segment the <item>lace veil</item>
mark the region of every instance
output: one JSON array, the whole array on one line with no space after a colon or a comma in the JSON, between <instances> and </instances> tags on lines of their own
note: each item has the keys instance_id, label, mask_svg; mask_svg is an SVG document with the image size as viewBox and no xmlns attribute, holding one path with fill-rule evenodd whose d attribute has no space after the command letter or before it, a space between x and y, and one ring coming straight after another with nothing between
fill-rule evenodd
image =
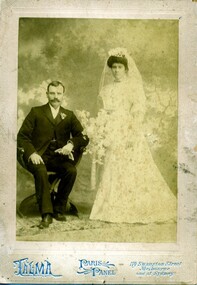
<instances>
[{"instance_id":1,"label":"lace veil","mask_svg":"<svg viewBox=\"0 0 197 285\"><path fill-rule=\"evenodd\" d=\"M99 87L99 93L105 85L109 83L112 79L111 78L111 73L109 68L107 65L107 61L110 56L120 57L124 57L127 59L128 63L128 70L127 75L128 81L130 81L136 84L142 85L142 80L141 75L133 59L125 48L117 47L119 48L112 49L108 52L108 56L105 62L104 68L102 73L100 82Z\"/></svg>"},{"instance_id":2,"label":"lace veil","mask_svg":"<svg viewBox=\"0 0 197 285\"><path fill-rule=\"evenodd\" d=\"M145 110L145 98L142 80L140 73L133 59L129 54L125 48L119 48L121 47L110 50L108 53L108 56L105 62L104 68L101 77L97 102L98 102L98 107L103 107L102 100L102 91L106 88L104 87L112 83L112 78L111 69L108 67L107 62L109 57L112 56L119 57L127 58L128 68L127 76L126 80L124 96L128 96L128 103L131 96L133 101L132 116L132 121L139 120L137 121L142 121L144 116ZM96 165L97 164L93 163L92 168L91 183L92 189L95 189L96 183Z\"/></svg>"}]
</instances>

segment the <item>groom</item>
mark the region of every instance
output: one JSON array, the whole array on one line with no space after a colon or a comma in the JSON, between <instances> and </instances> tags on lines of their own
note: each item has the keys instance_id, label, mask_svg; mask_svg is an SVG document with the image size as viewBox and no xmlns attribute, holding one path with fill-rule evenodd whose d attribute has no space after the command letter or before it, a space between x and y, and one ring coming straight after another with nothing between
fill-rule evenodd
<instances>
[{"instance_id":1,"label":"groom","mask_svg":"<svg viewBox=\"0 0 197 285\"><path fill-rule=\"evenodd\" d=\"M52 222L53 218L60 221L66 221L64 210L70 193L74 184L76 177L76 169L75 165L80 152L80 147L85 147L88 143L88 138L82 134L83 129L80 123L72 111L65 109L61 106L64 97L65 89L64 85L58 81L52 81L47 88L47 92L48 104L37 107L33 107L25 119L19 131L17 139L18 146L24 150L23 158L27 169L33 174L35 182L36 195L42 217L42 220L39 227L44 228L48 227ZM49 185L47 171L55 171L60 179L56 198L53 205L51 198Z\"/></svg>"}]
</instances>

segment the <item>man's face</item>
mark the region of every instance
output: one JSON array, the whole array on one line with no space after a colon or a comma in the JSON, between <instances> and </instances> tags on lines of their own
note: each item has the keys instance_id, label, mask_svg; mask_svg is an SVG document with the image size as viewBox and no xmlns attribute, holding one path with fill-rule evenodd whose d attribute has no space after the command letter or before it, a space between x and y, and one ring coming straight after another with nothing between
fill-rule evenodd
<instances>
[{"instance_id":1,"label":"man's face","mask_svg":"<svg viewBox=\"0 0 197 285\"><path fill-rule=\"evenodd\" d=\"M47 93L47 97L49 102L53 108L57 109L61 104L63 100L63 94L64 96L63 87L60 85L56 86L52 86L52 84L49 88L49 91Z\"/></svg>"}]
</instances>

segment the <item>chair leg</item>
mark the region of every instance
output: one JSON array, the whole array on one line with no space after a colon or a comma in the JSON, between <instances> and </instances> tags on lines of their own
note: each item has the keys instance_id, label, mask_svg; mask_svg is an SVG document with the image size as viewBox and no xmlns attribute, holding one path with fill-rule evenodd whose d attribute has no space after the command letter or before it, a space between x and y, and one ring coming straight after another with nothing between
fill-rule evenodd
<instances>
[{"instance_id":1,"label":"chair leg","mask_svg":"<svg viewBox=\"0 0 197 285\"><path fill-rule=\"evenodd\" d=\"M28 203L32 201L31 200L35 198L36 194L35 193L31 195L22 200L18 208L17 209L17 214L22 218L26 216L23 214L23 210Z\"/></svg>"},{"instance_id":2,"label":"chair leg","mask_svg":"<svg viewBox=\"0 0 197 285\"><path fill-rule=\"evenodd\" d=\"M31 195L22 200L18 208L17 209L17 213L19 217L24 218L26 215L23 214L25 208L27 208L28 203L33 201L31 200L35 199L36 201L36 195L35 193ZM65 210L65 213L75 216L79 218L79 213L76 207L68 198L67 206ZM51 195L52 204L55 200L56 194L56 189L59 182L59 178L56 177L53 181L50 181L51 183L50 189Z\"/></svg>"},{"instance_id":3,"label":"chair leg","mask_svg":"<svg viewBox=\"0 0 197 285\"><path fill-rule=\"evenodd\" d=\"M79 218L79 214L77 209L75 205L68 201L70 205L69 214L76 216Z\"/></svg>"}]
</instances>

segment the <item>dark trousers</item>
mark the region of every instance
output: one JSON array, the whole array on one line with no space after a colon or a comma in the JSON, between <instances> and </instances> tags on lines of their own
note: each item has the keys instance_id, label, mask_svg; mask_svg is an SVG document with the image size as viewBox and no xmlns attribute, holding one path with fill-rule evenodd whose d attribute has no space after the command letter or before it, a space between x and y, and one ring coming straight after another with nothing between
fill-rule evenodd
<instances>
[{"instance_id":1,"label":"dark trousers","mask_svg":"<svg viewBox=\"0 0 197 285\"><path fill-rule=\"evenodd\" d=\"M56 212L63 213L66 207L68 197L71 191L75 181L77 173L74 163L65 156L48 152L42 156L44 164L40 164L36 165L29 161L27 165L27 169L33 174L35 182L36 195L40 210L41 214L50 213ZM53 171L57 173L58 178L60 178L60 182L58 186L58 191L54 203L52 201L50 191L50 185L48 179L47 171Z\"/></svg>"}]
</instances>

